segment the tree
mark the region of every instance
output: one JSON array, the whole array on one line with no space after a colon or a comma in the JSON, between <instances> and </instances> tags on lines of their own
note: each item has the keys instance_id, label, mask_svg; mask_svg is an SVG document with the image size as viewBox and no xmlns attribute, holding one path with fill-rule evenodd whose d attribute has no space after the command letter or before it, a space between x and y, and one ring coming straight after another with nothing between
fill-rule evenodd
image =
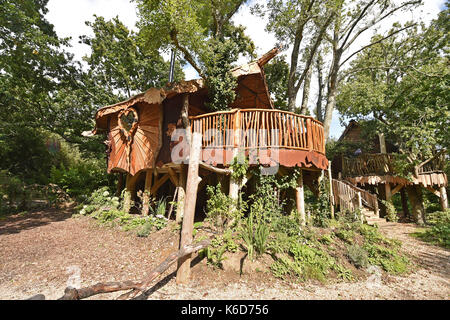
<instances>
[{"instance_id":1,"label":"tree","mask_svg":"<svg viewBox=\"0 0 450 320\"><path fill-rule=\"evenodd\" d=\"M410 8L421 3L421 1L413 0L403 1L399 5L389 0L360 0L355 3L354 1L337 1L335 16L331 30L325 35L326 40L330 43L333 57L328 77L328 81L327 85L328 89L324 120L324 134L326 139L328 138L332 119L332 115L336 105L336 97L338 88L340 72L343 65L355 55L370 46L365 46L360 49L349 54L347 58L343 59L344 53L348 53L352 45L363 33L391 16L397 11ZM396 29L379 39L380 42L412 26L407 24L405 27Z\"/></svg>"},{"instance_id":2,"label":"tree","mask_svg":"<svg viewBox=\"0 0 450 320\"><path fill-rule=\"evenodd\" d=\"M426 29L423 25L420 31L418 27L409 29L407 33L403 35L399 34L381 42L382 35L375 35L372 40L373 45L358 55L356 59L352 62L338 95L337 106L341 114L361 120L370 120L370 132L382 132L392 142L396 144L401 152L409 154L414 159L430 156L438 149L450 147L450 136L447 129L450 124L449 96L449 87L450 73L448 69L448 49L445 38L448 27L448 21L442 28L440 24L443 20L448 19L448 8Z\"/></svg>"},{"instance_id":3,"label":"tree","mask_svg":"<svg viewBox=\"0 0 450 320\"><path fill-rule=\"evenodd\" d=\"M287 89L289 73L289 65L285 60L285 56L278 56L264 66L265 76L266 74L267 83L269 91L272 95L272 98L275 108L283 110L288 110L288 100Z\"/></svg>"},{"instance_id":4,"label":"tree","mask_svg":"<svg viewBox=\"0 0 450 320\"><path fill-rule=\"evenodd\" d=\"M370 47L359 53L347 71L337 98L337 107L341 114L363 120L365 131L373 135L381 132L399 148L400 154L397 158L396 167L405 168L410 172L412 167L431 157L444 148L450 150L450 135L447 129L450 125L449 93L450 73L448 69L448 47L449 11L447 2L447 9L440 13L438 19L434 20L429 27L421 26L408 29L406 34L396 34L387 39L380 35L373 36ZM420 224L424 222L425 212L422 200L422 189L417 186L407 186L406 190L411 201L413 219ZM396 30L402 26L394 26Z\"/></svg>"},{"instance_id":5,"label":"tree","mask_svg":"<svg viewBox=\"0 0 450 320\"><path fill-rule=\"evenodd\" d=\"M323 39L327 29L333 20L334 14L334 1L300 0L292 0L288 1L278 0L269 0L266 5L254 5L253 12L260 16L268 15L268 23L265 30L274 33L280 43L292 44L292 51L290 59L290 66L287 89L288 101L288 109L294 111L296 107L296 100L299 89L303 86L304 90L302 103L301 112L305 113L309 95L309 89L314 58ZM304 41L309 39L308 44L302 47Z\"/></svg>"},{"instance_id":6,"label":"tree","mask_svg":"<svg viewBox=\"0 0 450 320\"><path fill-rule=\"evenodd\" d=\"M162 87L168 82L169 72L169 63L165 61L157 51L152 51L144 49L144 40L134 32L129 30L117 17L107 22L103 17L94 16L95 18L93 22L86 22L92 29L94 36L90 37L85 35L80 37L80 41L85 44L90 46L91 50L91 54L82 58L87 62L89 67L88 76L92 83L89 84L97 87L96 91L101 90L106 96L106 100L112 101L116 101L121 98L125 98L146 90L151 87ZM181 63L177 62L175 68L175 80L180 80L185 77L180 64Z\"/></svg>"},{"instance_id":7,"label":"tree","mask_svg":"<svg viewBox=\"0 0 450 320\"><path fill-rule=\"evenodd\" d=\"M234 89L237 83L230 73L231 64L242 54L253 57L254 46L252 41L244 33L244 27L234 25L231 19L247 0L212 0L206 1L184 0L137 0L140 19L138 25L141 31L142 38L147 39L146 45L148 49L159 49L163 50L176 49L207 83L209 90L209 107L214 110L226 109L229 103L233 101L235 97Z\"/></svg>"}]
</instances>

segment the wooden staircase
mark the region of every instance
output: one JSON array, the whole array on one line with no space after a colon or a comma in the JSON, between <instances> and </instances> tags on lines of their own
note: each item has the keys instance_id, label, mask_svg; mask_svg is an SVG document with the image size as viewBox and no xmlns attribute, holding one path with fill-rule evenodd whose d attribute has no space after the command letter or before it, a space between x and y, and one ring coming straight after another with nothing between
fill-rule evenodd
<instances>
[{"instance_id":1,"label":"wooden staircase","mask_svg":"<svg viewBox=\"0 0 450 320\"><path fill-rule=\"evenodd\" d=\"M360 208L364 221L371 226L381 222L387 222L384 218L379 218L378 200L377 196L365 190L360 188L345 180L340 180L334 179L332 180L334 203L335 205L339 205L341 210L348 210L353 211Z\"/></svg>"}]
</instances>

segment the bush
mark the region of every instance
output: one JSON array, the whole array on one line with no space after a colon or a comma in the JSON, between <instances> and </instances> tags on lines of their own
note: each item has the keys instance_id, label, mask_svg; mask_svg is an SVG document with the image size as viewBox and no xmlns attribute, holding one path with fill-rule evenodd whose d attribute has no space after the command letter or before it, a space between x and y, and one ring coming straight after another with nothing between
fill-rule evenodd
<instances>
[{"instance_id":1,"label":"bush","mask_svg":"<svg viewBox=\"0 0 450 320\"><path fill-rule=\"evenodd\" d=\"M358 268L363 268L367 267L369 263L368 258L367 252L363 248L356 244L352 245L347 247L347 255L350 261Z\"/></svg>"},{"instance_id":2,"label":"bush","mask_svg":"<svg viewBox=\"0 0 450 320\"><path fill-rule=\"evenodd\" d=\"M83 200L90 194L102 186L109 186L108 190L113 188L114 176L107 174L105 165L98 160L80 160L80 161L69 166L62 165L58 167L53 166L50 175L50 181L58 185L66 192L70 195L78 199Z\"/></svg>"},{"instance_id":3,"label":"bush","mask_svg":"<svg viewBox=\"0 0 450 320\"><path fill-rule=\"evenodd\" d=\"M396 209L393 203L389 201L382 200L382 202L386 209L386 217L387 221L394 222L398 222L398 216L396 213Z\"/></svg>"},{"instance_id":4,"label":"bush","mask_svg":"<svg viewBox=\"0 0 450 320\"><path fill-rule=\"evenodd\" d=\"M431 225L431 227L423 232L420 232L413 234L424 241L439 245L446 248L450 248L450 209L443 212L438 211L428 215L427 219L427 223Z\"/></svg>"},{"instance_id":5,"label":"bush","mask_svg":"<svg viewBox=\"0 0 450 320\"><path fill-rule=\"evenodd\" d=\"M138 229L137 235L141 237L147 237L154 229L159 230L163 228L167 225L167 220L164 216L159 214L165 212L166 202L164 198L158 201L155 209L152 208L153 215L145 217L134 217L123 209L123 200L124 192L120 199L119 197L112 196L107 186L102 188L95 190L82 206L79 206L79 214L84 215L88 215L98 220L100 223L110 225L110 226L119 225L124 231L128 231Z\"/></svg>"}]
</instances>

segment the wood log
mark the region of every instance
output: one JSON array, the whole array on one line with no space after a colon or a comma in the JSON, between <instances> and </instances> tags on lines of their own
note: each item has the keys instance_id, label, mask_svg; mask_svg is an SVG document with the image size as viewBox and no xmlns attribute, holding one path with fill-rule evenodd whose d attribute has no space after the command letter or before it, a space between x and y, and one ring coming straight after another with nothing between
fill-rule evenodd
<instances>
[{"instance_id":1,"label":"wood log","mask_svg":"<svg viewBox=\"0 0 450 320\"><path fill-rule=\"evenodd\" d=\"M183 246L181 249L171 254L160 264L154 269L152 271L147 278L142 281L128 281L116 282L98 283L92 286L78 289L70 287L65 288L65 294L57 300L77 300L87 298L95 295L120 291L131 290L131 291L120 296L118 299L127 299L135 297L141 293L145 294L145 292L149 290L151 285L154 280L171 266L175 262L179 259L205 248L210 245L211 239L207 239L197 243ZM44 300L45 296L40 294L32 297L29 299L35 299Z\"/></svg>"},{"instance_id":2,"label":"wood log","mask_svg":"<svg viewBox=\"0 0 450 320\"><path fill-rule=\"evenodd\" d=\"M192 242L192 236L194 220L198 186L201 179L198 175L199 166L202 143L202 135L197 132L193 132L192 137L189 159L189 163L186 187L186 191L184 207L184 214L181 233L180 246L181 247L188 245ZM178 263L177 278L176 280L177 284L187 283L190 275L190 267L191 257L189 255L182 258Z\"/></svg>"}]
</instances>

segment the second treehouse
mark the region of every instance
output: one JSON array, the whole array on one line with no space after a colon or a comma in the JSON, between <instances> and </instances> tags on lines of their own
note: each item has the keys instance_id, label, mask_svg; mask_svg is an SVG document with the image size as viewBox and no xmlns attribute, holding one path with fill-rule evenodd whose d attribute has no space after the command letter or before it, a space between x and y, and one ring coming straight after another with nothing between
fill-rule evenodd
<instances>
[{"instance_id":1,"label":"second treehouse","mask_svg":"<svg viewBox=\"0 0 450 320\"><path fill-rule=\"evenodd\" d=\"M165 88L152 88L125 101L101 108L95 115L96 126L92 134L106 133L108 173L119 173L119 190L125 187L133 200L138 200L137 193L144 192L144 199L141 210L143 214L148 214L148 197L171 197L177 202L176 217L179 222L185 209L184 200L187 192L188 168L192 158L193 138L199 134L198 174L201 179L198 188L197 214L201 214L206 192L202 192L206 185L220 183L229 187L227 191L234 199L243 182L233 181L230 165L237 156L242 155L249 159L250 166L262 165L273 174L288 175L295 167L301 171L296 192L297 209L304 216L304 207L303 185L307 185L314 193L318 193L318 180L322 170L328 169L328 161L325 155L325 142L322 124L311 117L274 109L264 74L264 65L279 52L276 47L257 60L230 71L237 78L236 99L229 106L229 111L209 113L207 108L208 90L203 80L194 80L169 83Z\"/></svg>"}]
</instances>

